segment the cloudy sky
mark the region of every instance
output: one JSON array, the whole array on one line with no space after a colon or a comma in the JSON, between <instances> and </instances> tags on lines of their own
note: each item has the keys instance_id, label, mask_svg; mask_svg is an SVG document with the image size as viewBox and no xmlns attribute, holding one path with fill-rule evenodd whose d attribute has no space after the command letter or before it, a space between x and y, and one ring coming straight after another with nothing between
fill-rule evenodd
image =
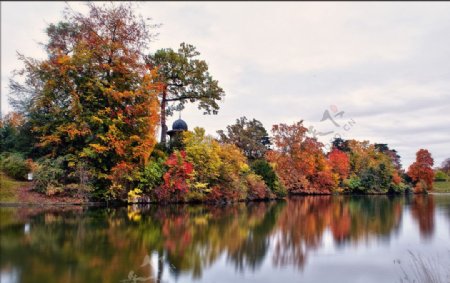
<instances>
[{"instance_id":1,"label":"cloudy sky","mask_svg":"<svg viewBox=\"0 0 450 283\"><path fill-rule=\"evenodd\" d=\"M190 126L203 126L212 136L241 116L259 119L268 130L274 123L291 123L302 119L325 145L335 135L373 142L384 143L397 150L402 157L402 162L405 168L415 159L415 152L421 148L429 148L438 166L450 153L450 3L343 3L300 3L286 2L282 3L232 2L210 3L139 3L135 10L163 26L156 31L160 34L151 47L151 51L166 47L177 48L181 41L195 45L209 64L211 72L227 93L218 116L204 116L192 106L183 111L182 116ZM48 24L61 20L64 3L2 2L1 7L1 108L3 115L12 109L7 103L8 83L12 70L20 67L15 52L42 59L44 54L38 43L46 41L45 28ZM87 11L82 3L71 3L72 8ZM326 110L335 123L329 119L322 120Z\"/></svg>"}]
</instances>

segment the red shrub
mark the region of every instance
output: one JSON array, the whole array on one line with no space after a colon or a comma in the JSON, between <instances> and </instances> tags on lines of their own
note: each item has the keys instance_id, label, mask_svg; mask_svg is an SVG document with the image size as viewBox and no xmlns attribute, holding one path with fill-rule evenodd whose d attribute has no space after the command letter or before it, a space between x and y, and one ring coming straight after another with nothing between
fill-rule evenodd
<instances>
[{"instance_id":1,"label":"red shrub","mask_svg":"<svg viewBox=\"0 0 450 283\"><path fill-rule=\"evenodd\" d=\"M183 200L184 194L188 192L193 172L193 166L191 162L186 161L186 153L183 151L175 151L168 159L165 164L168 166L168 171L163 175L164 183L161 188L157 191L157 196L159 200L166 201L179 201Z\"/></svg>"}]
</instances>

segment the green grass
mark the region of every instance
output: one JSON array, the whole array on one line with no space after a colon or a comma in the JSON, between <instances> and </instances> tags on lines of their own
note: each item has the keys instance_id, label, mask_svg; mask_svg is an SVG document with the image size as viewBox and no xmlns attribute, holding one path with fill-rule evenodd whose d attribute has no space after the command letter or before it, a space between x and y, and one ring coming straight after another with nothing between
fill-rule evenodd
<instances>
[{"instance_id":1,"label":"green grass","mask_svg":"<svg viewBox=\"0 0 450 283\"><path fill-rule=\"evenodd\" d=\"M25 182L17 181L7 176L2 172L0 172L0 202L17 202L18 200L17 196L18 190L21 187L27 184L27 182Z\"/></svg>"},{"instance_id":2,"label":"green grass","mask_svg":"<svg viewBox=\"0 0 450 283\"><path fill-rule=\"evenodd\" d=\"M433 188L432 192L445 193L450 193L450 181L437 181L436 183L435 181L433 185L434 189Z\"/></svg>"}]
</instances>

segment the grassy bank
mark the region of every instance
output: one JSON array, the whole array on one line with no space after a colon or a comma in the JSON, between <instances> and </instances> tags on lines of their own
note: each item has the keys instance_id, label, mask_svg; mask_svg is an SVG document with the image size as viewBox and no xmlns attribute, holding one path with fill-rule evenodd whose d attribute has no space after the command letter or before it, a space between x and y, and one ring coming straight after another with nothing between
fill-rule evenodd
<instances>
[{"instance_id":1,"label":"grassy bank","mask_svg":"<svg viewBox=\"0 0 450 283\"><path fill-rule=\"evenodd\" d=\"M32 182L22 181L18 181L11 178L2 172L0 172L0 205L3 204L14 205L18 204L59 205L70 205L77 204L77 205L86 203L86 200L82 198L76 196L60 195L49 196L32 190Z\"/></svg>"},{"instance_id":2,"label":"grassy bank","mask_svg":"<svg viewBox=\"0 0 450 283\"><path fill-rule=\"evenodd\" d=\"M450 181L437 181L439 182L434 182L433 187L434 187L433 192L444 193L450 193Z\"/></svg>"},{"instance_id":3,"label":"grassy bank","mask_svg":"<svg viewBox=\"0 0 450 283\"><path fill-rule=\"evenodd\" d=\"M0 172L0 202L17 202L18 198L19 188L25 186L29 183L27 182L23 182L14 180L11 178L7 176L2 172Z\"/></svg>"}]
</instances>

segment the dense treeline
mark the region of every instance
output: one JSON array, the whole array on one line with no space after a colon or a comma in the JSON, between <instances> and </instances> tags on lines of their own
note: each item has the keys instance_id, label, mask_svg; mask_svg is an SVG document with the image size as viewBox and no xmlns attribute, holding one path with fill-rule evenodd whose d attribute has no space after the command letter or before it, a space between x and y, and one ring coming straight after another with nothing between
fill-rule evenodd
<instances>
[{"instance_id":1,"label":"dense treeline","mask_svg":"<svg viewBox=\"0 0 450 283\"><path fill-rule=\"evenodd\" d=\"M292 125L280 124L273 127L273 137L270 139L266 131L257 131L263 134L256 139L252 139L253 132L249 130L256 120L249 121L241 117L233 127L237 133L232 139L221 131L222 137L218 139L205 134L204 129L198 127L183 133L180 140L177 144L167 148L159 144L153 151L146 164L133 164L137 168L128 175L124 184L125 196L101 195L102 191L112 191L107 187L97 187L91 177L96 173L79 166L74 170L69 167L66 156L49 157L43 156L32 161L24 158L33 146L23 152L10 153L3 151L2 158L3 170L15 177L24 177L27 172L35 171L35 188L49 195L60 193L95 199L127 199L132 202L141 201L179 202L192 201L231 201L265 199L283 197L289 194L374 193L401 193L406 191L425 192L431 189L434 173L432 169L432 158L428 151L421 149L417 155L417 161L412 164L407 173L402 169L398 154L385 144L371 144L365 141L335 139L330 152L324 152L322 143L313 138L307 136L307 130L301 121ZM11 129L19 130L21 124L13 125L18 115L9 115L2 126L0 133L8 139L19 138L10 135ZM247 139L251 139L255 147L245 143L245 150L239 142ZM79 191L86 188L94 191ZM254 158L257 151L260 158Z\"/></svg>"},{"instance_id":2,"label":"dense treeline","mask_svg":"<svg viewBox=\"0 0 450 283\"><path fill-rule=\"evenodd\" d=\"M65 194L92 200L113 200L177 202L192 201L229 201L267 199L293 194L368 193L401 193L413 187L415 192L425 192L431 189L434 176L432 158L428 151L421 149L417 155L417 160L406 173L401 168L399 155L385 144L373 144L351 140L336 139L330 152L325 152L323 144L316 139L306 136L308 132L302 121L289 125L283 124L273 125L271 138L260 121L241 117L224 131L218 131L219 139L206 135L202 127L185 132L169 145L165 144L166 126L165 117L183 108L185 103L196 102L204 114L217 113L224 92L210 75L206 62L195 58L200 54L192 45L182 43L179 50L164 49L149 55L147 49L153 37L155 26L149 25L126 5L98 6L89 3L90 12L87 16L68 9L65 14L65 21L47 27L48 42L44 46L47 56L43 61L19 55L24 67L16 73L22 80L11 80L12 103L16 111L3 117L0 125L2 170L12 177L23 179L28 172L34 172L34 189L48 195ZM156 136L159 124L162 129L162 144L157 144Z\"/></svg>"}]
</instances>

